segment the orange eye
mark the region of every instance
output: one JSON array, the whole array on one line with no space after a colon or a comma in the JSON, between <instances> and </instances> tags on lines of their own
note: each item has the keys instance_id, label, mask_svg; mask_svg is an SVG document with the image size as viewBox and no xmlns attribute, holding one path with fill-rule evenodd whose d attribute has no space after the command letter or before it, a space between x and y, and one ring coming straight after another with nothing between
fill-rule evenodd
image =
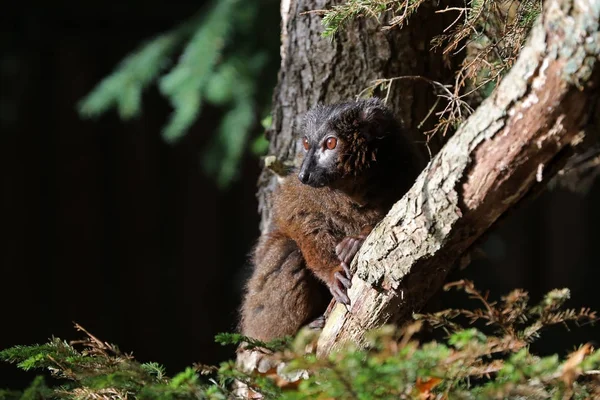
<instances>
[{"instance_id":1,"label":"orange eye","mask_svg":"<svg viewBox=\"0 0 600 400\"><path fill-rule=\"evenodd\" d=\"M302 144L305 150L308 150L310 146L307 138L305 136L302 140Z\"/></svg>"},{"instance_id":2,"label":"orange eye","mask_svg":"<svg viewBox=\"0 0 600 400\"><path fill-rule=\"evenodd\" d=\"M337 139L334 137L329 137L326 142L326 148L330 150L333 150L337 145Z\"/></svg>"}]
</instances>

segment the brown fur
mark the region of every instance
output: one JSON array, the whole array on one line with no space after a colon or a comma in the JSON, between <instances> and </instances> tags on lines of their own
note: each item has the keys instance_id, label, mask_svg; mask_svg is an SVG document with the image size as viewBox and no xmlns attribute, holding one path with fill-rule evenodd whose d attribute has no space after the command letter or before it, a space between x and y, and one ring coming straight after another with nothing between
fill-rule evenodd
<instances>
[{"instance_id":1,"label":"brown fur","mask_svg":"<svg viewBox=\"0 0 600 400\"><path fill-rule=\"evenodd\" d=\"M247 285L247 291L242 310L242 316L240 324L241 332L247 336L266 341L292 334L298 330L305 322L317 318L326 306L328 299L327 294L321 285L305 266L305 262L300 251L294 242L280 232L276 231L261 238L255 250L253 259L254 265L259 266Z\"/></svg>"},{"instance_id":2,"label":"brown fur","mask_svg":"<svg viewBox=\"0 0 600 400\"><path fill-rule=\"evenodd\" d=\"M253 263L256 267L255 272L247 284L247 291L242 307L240 328L243 334L261 340L269 340L297 332L299 328L315 319L324 311L330 296L315 276L328 286L334 283L334 273L342 270L335 252L336 245L346 237L365 235L384 215L384 211L358 205L342 192L326 187L317 189L300 183L296 176L289 176L274 197L274 221L278 229L261 238L254 252Z\"/></svg>"},{"instance_id":3,"label":"brown fur","mask_svg":"<svg viewBox=\"0 0 600 400\"><path fill-rule=\"evenodd\" d=\"M326 187L322 188L314 188L300 183L294 175L288 178L275 198L274 207L275 224L280 228L280 232L294 241L300 249L308 268L320 279L328 285L333 284L333 274L341 270L340 263L335 252L336 245L347 236L359 236L366 229L372 228L383 217L386 210L376 209L369 206L362 206L340 191Z\"/></svg>"}]
</instances>

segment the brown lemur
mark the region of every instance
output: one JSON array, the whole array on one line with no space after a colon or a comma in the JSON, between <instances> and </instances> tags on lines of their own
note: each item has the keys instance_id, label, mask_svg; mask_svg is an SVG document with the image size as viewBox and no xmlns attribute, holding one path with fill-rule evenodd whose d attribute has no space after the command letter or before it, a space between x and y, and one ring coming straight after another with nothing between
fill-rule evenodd
<instances>
[{"instance_id":1,"label":"brown lemur","mask_svg":"<svg viewBox=\"0 0 600 400\"><path fill-rule=\"evenodd\" d=\"M300 138L304 154L301 166L297 172L286 177L273 195L273 229L260 237L252 257L254 271L246 286L246 293L241 309L240 329L244 335L261 340L268 340L294 334L304 325L312 321L323 313L332 295L338 302L350 304L347 291L351 283L351 274L348 266L370 231L411 186L420 170L420 162L414 147L403 132L390 110L377 98L326 106L318 105L304 116Z\"/></svg>"}]
</instances>

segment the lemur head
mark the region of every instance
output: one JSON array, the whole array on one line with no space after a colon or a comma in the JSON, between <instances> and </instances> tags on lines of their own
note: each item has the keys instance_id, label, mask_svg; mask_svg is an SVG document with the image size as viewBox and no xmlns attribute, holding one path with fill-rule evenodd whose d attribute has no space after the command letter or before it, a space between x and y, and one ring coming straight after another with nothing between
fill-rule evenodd
<instances>
[{"instance_id":1,"label":"lemur head","mask_svg":"<svg viewBox=\"0 0 600 400\"><path fill-rule=\"evenodd\" d=\"M298 176L300 181L313 187L334 186L342 182L366 176L377 163L377 157L388 138L398 132L399 127L390 110L378 99L370 99L325 106L319 105L309 111L304 117L301 138L301 143L304 153L304 158Z\"/></svg>"}]
</instances>

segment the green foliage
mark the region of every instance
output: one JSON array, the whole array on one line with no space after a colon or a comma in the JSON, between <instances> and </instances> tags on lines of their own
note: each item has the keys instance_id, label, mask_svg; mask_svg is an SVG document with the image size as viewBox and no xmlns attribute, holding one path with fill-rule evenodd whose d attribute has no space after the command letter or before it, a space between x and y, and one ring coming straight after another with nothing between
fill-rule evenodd
<instances>
[{"instance_id":1,"label":"green foliage","mask_svg":"<svg viewBox=\"0 0 600 400\"><path fill-rule=\"evenodd\" d=\"M324 12L322 23L324 28L321 36L333 38L346 24L357 18L364 17L372 17L380 20L384 13L389 12L390 16L388 23L383 29L390 29L396 26L403 26L408 19L427 0L347 0L341 4L333 6Z\"/></svg>"},{"instance_id":2,"label":"green foliage","mask_svg":"<svg viewBox=\"0 0 600 400\"><path fill-rule=\"evenodd\" d=\"M236 102L231 109L226 112L217 130L217 134L210 146L204 158L203 163L204 170L210 174L216 176L217 184L222 187L226 186L232 179L236 177L238 162L241 158L247 141L247 136L254 121L254 111L249 102L243 101Z\"/></svg>"},{"instance_id":3,"label":"green foliage","mask_svg":"<svg viewBox=\"0 0 600 400\"><path fill-rule=\"evenodd\" d=\"M4 390L0 389L0 400L37 400L51 397L54 391L46 386L45 381L43 376L37 376L28 387L22 392L14 390Z\"/></svg>"},{"instance_id":4,"label":"green foliage","mask_svg":"<svg viewBox=\"0 0 600 400\"><path fill-rule=\"evenodd\" d=\"M24 390L19 400L39 400L40 398L44 398L51 397L54 391L47 386L43 377L38 375L32 382L27 389Z\"/></svg>"},{"instance_id":5,"label":"green foliage","mask_svg":"<svg viewBox=\"0 0 600 400\"><path fill-rule=\"evenodd\" d=\"M141 110L141 99L142 91L148 87L158 76L168 63L170 58L184 39L189 36L195 21L193 20L170 32L160 35L146 43L123 60L112 74L100 82L79 104L79 113L85 117L93 117L101 115L111 108L116 107L122 119L129 119L140 114Z\"/></svg>"},{"instance_id":6,"label":"green foliage","mask_svg":"<svg viewBox=\"0 0 600 400\"><path fill-rule=\"evenodd\" d=\"M247 146L250 132L256 127L255 118L268 104L265 94L271 91L275 76L277 35L268 41L256 31L256 26L265 25L263 19L269 17L270 13L258 12L263 8L273 7L277 2L270 0L261 0L246 2L238 0L215 0L210 8L173 29L150 40L124 59L112 73L96 86L79 104L80 115L87 117L97 117L115 106L123 120L138 116L142 109L142 92L156 81L161 93L168 99L173 108L173 112L162 133L165 140L172 143L178 141L196 121L205 103L222 108L224 114L207 150L202 164L205 172L215 178L220 187L224 187L236 177L239 162ZM167 71L173 57L181 52L177 63ZM270 75L265 88L265 73Z\"/></svg>"},{"instance_id":7,"label":"green foliage","mask_svg":"<svg viewBox=\"0 0 600 400\"><path fill-rule=\"evenodd\" d=\"M17 390L1 389L0 390L0 400L19 400L22 394L23 393Z\"/></svg>"},{"instance_id":8,"label":"green foliage","mask_svg":"<svg viewBox=\"0 0 600 400\"><path fill-rule=\"evenodd\" d=\"M253 154L258 155L265 155L268 149L269 143L264 133L254 139L251 145L251 150ZM261 125L265 132L269 129L272 123L272 116L270 115L261 120Z\"/></svg>"},{"instance_id":9,"label":"green foliage","mask_svg":"<svg viewBox=\"0 0 600 400\"><path fill-rule=\"evenodd\" d=\"M568 322L594 322L597 316L587 309L575 310L563 309L570 292L564 289L552 291L537 305L529 306L528 294L518 289L496 301L490 301L469 282L461 281L445 287L461 289L482 306L471 310L454 309L416 316L416 321L402 330L384 327L370 334L367 349L350 346L321 359L303 350L311 340L314 348L314 335L299 341L302 334L293 342L288 339L266 343L236 334L219 334L216 339L221 344L243 344L245 351L257 351L263 356L287 365L284 372L245 373L232 361L222 363L219 367L195 365L169 378L160 364L154 363L141 364L111 345L101 341L77 325L86 335L84 340L70 343L54 338L44 345L17 346L0 352L0 359L16 364L23 369L45 369L61 381L58 387L48 388L39 376L25 392L0 391L0 399L105 399L116 400L132 398L159 400L240 398L240 388L261 393L265 399L297 399L320 398L351 399L504 399L597 398L600 394L600 380L597 371L600 367L600 352L585 344L564 359L555 354L544 358L531 353L529 344L537 338L542 328ZM425 326L441 328L448 332L445 341L420 342L417 338ZM285 377L298 370L306 372L303 379L292 381ZM483 321L482 330L472 326ZM456 321L470 321L468 327Z\"/></svg>"},{"instance_id":10,"label":"green foliage","mask_svg":"<svg viewBox=\"0 0 600 400\"><path fill-rule=\"evenodd\" d=\"M390 9L391 5L398 5L402 2L397 1L381 0L349 0L340 5L335 5L325 13L322 22L324 26L323 37L328 37L333 38L345 25L359 16L370 15L377 18L380 14Z\"/></svg>"}]
</instances>

